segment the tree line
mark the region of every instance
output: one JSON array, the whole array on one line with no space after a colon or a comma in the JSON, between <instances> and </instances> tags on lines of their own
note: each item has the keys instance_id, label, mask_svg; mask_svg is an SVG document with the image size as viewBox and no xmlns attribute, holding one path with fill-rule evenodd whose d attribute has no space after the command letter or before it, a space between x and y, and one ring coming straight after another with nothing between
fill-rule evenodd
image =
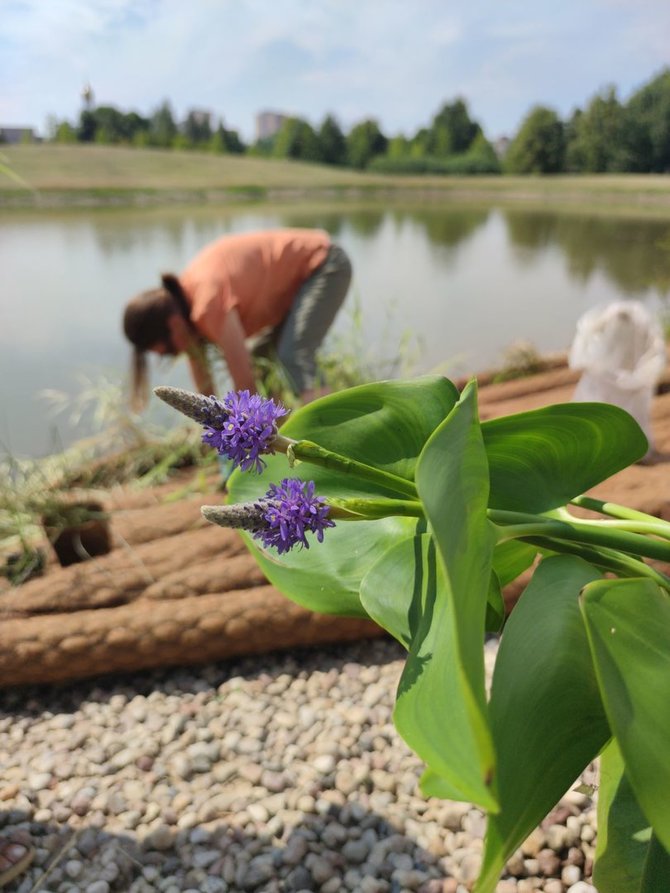
<instances>
[{"instance_id":1,"label":"tree line","mask_svg":"<svg viewBox=\"0 0 670 893\"><path fill-rule=\"evenodd\" d=\"M426 127L421 128L412 136L385 136L374 118L362 120L345 133L334 115L327 115L317 127L301 117L286 117L274 136L247 145L235 130L227 129L221 120L213 124L208 112L192 110L178 123L168 102L164 102L147 118L135 112L123 112L111 106L85 107L76 123L52 120L49 137L51 141L133 145L139 147L191 149L304 161L386 173L485 174L503 173L526 174L626 172L655 173L670 172L670 69L665 69L632 95L627 102L619 101L615 87L609 87L595 95L583 109L576 109L566 121L553 109L539 104L531 109L507 145L495 147L487 138L480 124L471 118L466 102L460 98L444 104Z\"/></svg>"}]
</instances>

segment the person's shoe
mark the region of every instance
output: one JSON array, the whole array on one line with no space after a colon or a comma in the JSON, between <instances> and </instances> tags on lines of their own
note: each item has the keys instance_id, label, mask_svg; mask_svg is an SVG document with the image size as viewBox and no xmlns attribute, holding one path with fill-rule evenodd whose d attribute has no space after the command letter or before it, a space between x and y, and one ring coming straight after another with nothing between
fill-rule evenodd
<instances>
[{"instance_id":1,"label":"person's shoe","mask_svg":"<svg viewBox=\"0 0 670 893\"><path fill-rule=\"evenodd\" d=\"M35 854L34 848L14 841L6 837L0 836L0 888L5 886L26 870L32 862Z\"/></svg>"}]
</instances>

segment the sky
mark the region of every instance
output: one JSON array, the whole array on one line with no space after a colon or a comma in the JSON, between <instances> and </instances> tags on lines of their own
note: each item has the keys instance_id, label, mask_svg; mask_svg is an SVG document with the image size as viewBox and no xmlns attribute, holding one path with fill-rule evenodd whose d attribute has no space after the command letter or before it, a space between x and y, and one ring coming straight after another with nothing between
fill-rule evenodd
<instances>
[{"instance_id":1,"label":"sky","mask_svg":"<svg viewBox=\"0 0 670 893\"><path fill-rule=\"evenodd\" d=\"M611 83L623 101L670 63L670 3L663 0L386 0L59 0L0 0L0 126L31 126L45 136L50 116L76 123L82 106L81 89L90 83L96 103L148 115L167 99L179 121L192 109L206 109L249 142L254 139L256 114L266 109L299 116L316 126L331 113L345 130L366 118L375 118L386 136L411 135L429 122L443 104L461 96L489 139L513 135L533 104L549 105L565 118Z\"/></svg>"}]
</instances>

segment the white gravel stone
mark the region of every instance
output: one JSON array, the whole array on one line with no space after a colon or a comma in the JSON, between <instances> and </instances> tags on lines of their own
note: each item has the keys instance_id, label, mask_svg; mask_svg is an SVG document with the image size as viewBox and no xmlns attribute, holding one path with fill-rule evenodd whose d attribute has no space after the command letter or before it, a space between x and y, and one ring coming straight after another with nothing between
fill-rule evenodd
<instances>
[{"instance_id":1,"label":"white gravel stone","mask_svg":"<svg viewBox=\"0 0 670 893\"><path fill-rule=\"evenodd\" d=\"M568 887L575 885L582 879L582 873L579 866L573 864L569 864L564 866L561 873L561 879L565 886Z\"/></svg>"},{"instance_id":2,"label":"white gravel stone","mask_svg":"<svg viewBox=\"0 0 670 893\"><path fill-rule=\"evenodd\" d=\"M394 697L405 655L393 641L380 640L329 647L303 653L267 655L198 668L167 670L25 692L0 691L0 752L7 755L0 791L5 831L24 829L38 846L38 855L17 890L40 888L40 874L57 854L64 853L48 880L53 893L245 893L316 893L408 893L456 893L470 887L481 859L484 816L470 804L425 799L418 788L423 765L398 736L392 723ZM590 865L595 841L594 797L570 798L562 815L545 830L537 829L509 861L499 891L514 893L542 889L550 893L595 893L583 868ZM546 865L561 876L541 878ZM487 667L495 650L490 641L486 647Z\"/></svg>"},{"instance_id":3,"label":"white gravel stone","mask_svg":"<svg viewBox=\"0 0 670 893\"><path fill-rule=\"evenodd\" d=\"M67 876L72 879L77 879L81 875L83 867L82 863L79 860L71 859L66 862L64 866L64 870Z\"/></svg>"},{"instance_id":4,"label":"white gravel stone","mask_svg":"<svg viewBox=\"0 0 670 893\"><path fill-rule=\"evenodd\" d=\"M109 893L110 889L109 883L105 880L97 880L86 886L85 893Z\"/></svg>"}]
</instances>

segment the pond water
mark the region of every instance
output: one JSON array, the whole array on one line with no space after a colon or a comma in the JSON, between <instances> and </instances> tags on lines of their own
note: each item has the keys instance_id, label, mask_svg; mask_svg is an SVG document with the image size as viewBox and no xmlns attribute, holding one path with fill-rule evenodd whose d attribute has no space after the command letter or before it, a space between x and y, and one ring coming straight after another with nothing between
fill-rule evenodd
<instances>
[{"instance_id":1,"label":"pond water","mask_svg":"<svg viewBox=\"0 0 670 893\"><path fill-rule=\"evenodd\" d=\"M3 294L0 327L0 451L17 456L40 456L53 451L94 430L90 416L74 426L64 412L55 417L41 392L53 388L75 396L88 380L98 387L100 376L117 381L124 378L130 353L121 331L121 314L126 301L137 292L157 284L160 271L179 272L202 245L224 233L282 226L324 227L347 250L353 262L354 277L347 302L333 328L330 347L341 350L350 345L385 374L437 372L456 376L501 364L511 345L524 340L541 352L568 349L579 315L594 305L623 297L641 299L666 308L670 286L670 219L566 210L531 209L512 206L467 206L430 202L422 206L354 206L340 202L326 209L308 205L183 208L0 215L0 274ZM170 366L152 364L152 382L190 386L183 359Z\"/></svg>"}]
</instances>

